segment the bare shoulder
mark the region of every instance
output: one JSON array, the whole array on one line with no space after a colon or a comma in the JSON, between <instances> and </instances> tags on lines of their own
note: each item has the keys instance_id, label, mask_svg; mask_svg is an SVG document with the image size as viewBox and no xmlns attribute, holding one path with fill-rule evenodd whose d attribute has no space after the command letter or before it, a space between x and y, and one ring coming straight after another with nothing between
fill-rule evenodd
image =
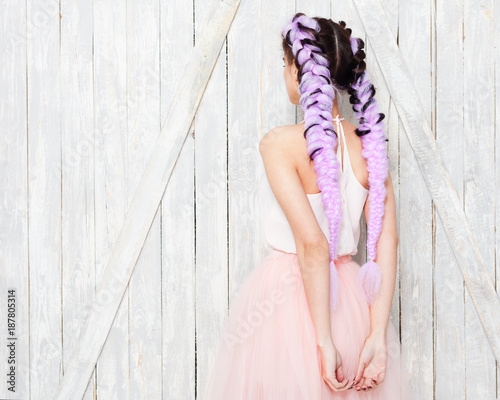
<instances>
[{"instance_id":1,"label":"bare shoulder","mask_svg":"<svg viewBox=\"0 0 500 400\"><path fill-rule=\"evenodd\" d=\"M259 150L262 157L266 175L271 189L291 228L295 241L297 254L303 254L308 248L323 249L326 258L328 258L328 243L325 236L320 227L304 189L296 165L296 159L293 154L296 150L295 141L296 131L293 127L280 127L272 129L264 135L259 144Z\"/></svg>"},{"instance_id":2,"label":"bare shoulder","mask_svg":"<svg viewBox=\"0 0 500 400\"><path fill-rule=\"evenodd\" d=\"M345 125L347 126L348 130L354 132L358 127L358 125L354 124L347 120L345 120Z\"/></svg>"},{"instance_id":3,"label":"bare shoulder","mask_svg":"<svg viewBox=\"0 0 500 400\"><path fill-rule=\"evenodd\" d=\"M301 130L299 125L287 125L285 126L280 126L273 128L262 137L259 144L259 150L263 158L265 154L276 156L282 155L286 156L289 161L293 160L298 148L301 143Z\"/></svg>"}]
</instances>

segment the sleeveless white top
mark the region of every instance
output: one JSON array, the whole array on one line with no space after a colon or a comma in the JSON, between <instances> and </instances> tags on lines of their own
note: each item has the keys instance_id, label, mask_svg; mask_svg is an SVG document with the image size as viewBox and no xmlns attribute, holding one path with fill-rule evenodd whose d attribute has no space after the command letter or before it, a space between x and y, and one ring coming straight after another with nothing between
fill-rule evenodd
<instances>
[{"instance_id":1,"label":"sleeveless white top","mask_svg":"<svg viewBox=\"0 0 500 400\"><path fill-rule=\"evenodd\" d=\"M342 217L337 248L337 257L356 254L360 235L360 221L366 199L369 191L364 188L355 176L351 165L343 128L340 121L345 119L338 116L332 120L337 123L337 132L341 133L344 145L343 154L343 167L339 168L339 184L342 200ZM259 200L260 224L261 234L266 251L272 248L289 253L296 253L295 240L287 219L275 197L270 187L265 170L260 179L258 196ZM315 194L306 194L319 224L327 239L329 239L329 227L320 192ZM341 148L340 143L337 147L337 160L342 164L340 154Z\"/></svg>"}]
</instances>

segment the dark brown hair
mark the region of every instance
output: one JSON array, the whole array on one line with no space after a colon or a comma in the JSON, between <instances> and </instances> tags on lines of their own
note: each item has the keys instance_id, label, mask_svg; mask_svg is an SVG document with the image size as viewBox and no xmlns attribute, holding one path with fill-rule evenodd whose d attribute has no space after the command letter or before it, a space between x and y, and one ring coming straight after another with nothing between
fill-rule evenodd
<instances>
[{"instance_id":1,"label":"dark brown hair","mask_svg":"<svg viewBox=\"0 0 500 400\"><path fill-rule=\"evenodd\" d=\"M351 28L346 28L346 23L343 21L335 22L330 19L315 17L320 26L320 32L316 32L312 30L316 38L314 45L320 47L324 56L329 60L330 82L341 92L347 91L350 96L349 100L352 105L361 103L355 91L351 86L356 82L358 78L366 69L364 43L362 39L358 39L358 50L353 54L350 40L352 32ZM293 61L298 70L298 79L300 85L302 76L302 68L294 57L292 51L292 44L287 36L282 38L282 46L286 63L288 64ZM354 130L358 136L363 136L369 132L358 129ZM375 88L371 85L370 90L372 91L371 96L373 98L376 92ZM371 104L371 100L362 106L366 109ZM379 122L386 116L381 112ZM359 122L363 124L364 120Z\"/></svg>"}]
</instances>

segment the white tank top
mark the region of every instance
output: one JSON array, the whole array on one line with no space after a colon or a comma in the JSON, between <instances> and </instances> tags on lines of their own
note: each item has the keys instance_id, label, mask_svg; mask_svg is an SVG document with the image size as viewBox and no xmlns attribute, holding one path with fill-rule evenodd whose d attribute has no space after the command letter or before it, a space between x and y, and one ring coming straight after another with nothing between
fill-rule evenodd
<instances>
[{"instance_id":1,"label":"white tank top","mask_svg":"<svg viewBox=\"0 0 500 400\"><path fill-rule=\"evenodd\" d=\"M340 121L345 119L338 116L332 120L337 124L337 132L341 133L344 145L343 154L343 171L340 153L341 149L340 142L337 148L337 158L341 166L339 170L339 184L342 200L342 217L336 256L356 254L360 235L360 220L368 193L355 176L351 165L343 128ZM295 240L287 219L275 197L271 189L264 170L260 180L258 195L259 199L260 227L264 246L266 251L272 248L289 253L296 253ZM327 239L329 239L329 227L320 193L307 195L313 211L319 224Z\"/></svg>"}]
</instances>

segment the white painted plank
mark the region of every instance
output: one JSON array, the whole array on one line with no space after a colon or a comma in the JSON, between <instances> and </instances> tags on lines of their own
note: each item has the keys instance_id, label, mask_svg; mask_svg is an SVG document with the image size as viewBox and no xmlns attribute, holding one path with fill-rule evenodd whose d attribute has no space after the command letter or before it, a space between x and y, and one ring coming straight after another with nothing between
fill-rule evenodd
<instances>
[{"instance_id":1,"label":"white painted plank","mask_svg":"<svg viewBox=\"0 0 500 400\"><path fill-rule=\"evenodd\" d=\"M162 351L163 379L162 391L163 399L195 399L195 367L196 363L195 322L196 299L195 294L195 263L194 190L194 138L190 130L176 164L174 172L168 184L160 206L162 211L162 321L163 343ZM177 84L189 63L189 53L194 45L193 38L193 1L183 2L161 2L161 120L163 121L173 103L177 100L175 91Z\"/></svg>"},{"instance_id":2,"label":"white painted plank","mask_svg":"<svg viewBox=\"0 0 500 400\"><path fill-rule=\"evenodd\" d=\"M354 0L376 51L376 55L399 111L400 117L407 131L411 129L411 135L407 135L410 141L425 181L435 203L455 256L458 261L469 291L473 299L487 337L496 358L500 360L500 347L498 335L500 331L500 322L498 316L494 311L500 308L500 300L495 292L491 278L486 270L482 256L478 249L467 220L461 208L457 193L453 187L449 173L443 162L425 115L415 90L410 80L408 70L395 44L387 40L390 35L390 29L384 16L382 7L378 1L372 3L368 15L365 0Z\"/></svg>"},{"instance_id":3,"label":"white painted plank","mask_svg":"<svg viewBox=\"0 0 500 400\"><path fill-rule=\"evenodd\" d=\"M202 34L190 57L188 68L180 81L176 94L176 101L170 109L166 119L161 128L161 132L126 215L125 221L111 255L83 329L63 380L57 393L57 398L61 399L70 396L77 397L83 394L91 372L107 336L151 224L193 119L220 51L221 46L239 5L239 0L233 1L217 1L202 23L207 28L206 34Z\"/></svg>"},{"instance_id":4,"label":"white painted plank","mask_svg":"<svg viewBox=\"0 0 500 400\"><path fill-rule=\"evenodd\" d=\"M127 178L127 202L129 206L160 131L160 64L159 51L160 29L159 0L128 0L127 5ZM154 399L160 397L162 380L161 306L161 253L160 220L161 212L157 212L155 216L129 283L128 295L129 299L129 375L123 378L130 380L129 385L130 398Z\"/></svg>"},{"instance_id":5,"label":"white painted plank","mask_svg":"<svg viewBox=\"0 0 500 400\"><path fill-rule=\"evenodd\" d=\"M432 398L434 369L433 360L433 287L432 283L433 267L433 218L431 197L427 189L407 135L412 134L403 123L401 128L400 147L400 192L399 196L400 206L400 236L399 245L402 300L401 309L401 323L403 352L406 359L410 360L408 367L412 392L417 399ZM424 3L417 0L399 0L399 47L402 58L408 67L409 77L416 90L418 98L422 105L423 114L412 113L413 117L431 121L432 111L432 90L431 15L430 2ZM374 45L372 37L368 31L370 44Z\"/></svg>"},{"instance_id":6,"label":"white painted plank","mask_svg":"<svg viewBox=\"0 0 500 400\"><path fill-rule=\"evenodd\" d=\"M371 53L375 64L374 69L376 72L380 89L378 90L388 94L390 98L384 111L386 114L385 123L387 136L389 140L388 146L389 164L391 172L395 198L398 236L400 236L401 229L400 220L400 183L401 179L399 166L400 160L400 137L404 134L400 126L399 117L396 107L379 66L374 53ZM393 301L391 309L391 317L401 342L401 335L407 332L401 333L401 328L400 324L401 318L401 304L405 298L400 292L401 266L401 257L398 257L398 267ZM399 0L383 0L384 10L389 23L390 28L393 34L393 40L396 40L399 28ZM403 353L403 361L406 362L406 354ZM369 46L370 52L374 50Z\"/></svg>"},{"instance_id":7,"label":"white painted plank","mask_svg":"<svg viewBox=\"0 0 500 400\"><path fill-rule=\"evenodd\" d=\"M436 57L436 85L435 89L436 101L435 115L436 119L435 131L439 150L448 169L452 171L451 178L461 200L463 202L463 176L464 132L462 111L464 94L463 79L463 1L450 0L436 3L436 21L435 32L436 42L433 51ZM435 399L464 399L464 386L456 382L465 382L465 343L464 306L465 286L440 219L436 218L435 236L434 307L434 319L435 331L434 340L435 378Z\"/></svg>"},{"instance_id":8,"label":"white painted plank","mask_svg":"<svg viewBox=\"0 0 500 400\"><path fill-rule=\"evenodd\" d=\"M403 133L399 130L399 117L382 72L379 66L375 55L373 49L368 40L365 43L367 66L372 82L376 90L376 98L380 112L385 114L384 122L386 137L388 138L387 149L389 160L389 168L391 175L396 205L396 221L398 233L401 232L400 221L400 180L399 171L400 137ZM406 299L400 297L400 291L399 289L401 272L400 257L397 257L398 261L398 266L390 316L392 322L399 335L400 313L400 303ZM396 41L398 29L399 8L398 5L399 0L381 0L385 14L390 26L392 34L391 40ZM364 258L361 261L360 265L367 261L366 248L366 223L363 212L363 253ZM352 0L350 0L357 20L362 27L362 25ZM408 333L403 331L403 336Z\"/></svg>"},{"instance_id":9,"label":"white painted plank","mask_svg":"<svg viewBox=\"0 0 500 400\"><path fill-rule=\"evenodd\" d=\"M227 68L233 68L226 65L228 59L227 48L227 36L195 118L194 127L195 190L196 216L196 333L196 393L201 394L206 388L206 382L215 344L219 338L220 326L227 316L228 304L228 247L227 146L228 139L227 124ZM211 5L204 0L196 0L195 5L195 44L199 41L204 29L203 18ZM247 57L234 60L238 69L245 69L253 51L248 53ZM245 9L240 8L231 27L239 26L239 16L250 17ZM245 90L253 81L251 72L245 81L240 81L240 89ZM249 115L241 115L243 119ZM240 43L242 47L246 44Z\"/></svg>"},{"instance_id":10,"label":"white painted plank","mask_svg":"<svg viewBox=\"0 0 500 400\"><path fill-rule=\"evenodd\" d=\"M256 67L260 68L261 72L260 76L252 75L251 79L254 83L251 87L241 88L241 91L251 91L252 95L257 97L251 103L259 106L251 110L250 116L255 119L252 123L252 134L250 139L253 146L255 139L258 146L247 151L257 151L255 155L259 162L259 172L264 173L264 169L258 147L261 137L274 127L292 124L303 119L301 107L292 104L288 99L283 72L284 68L283 53L281 42L281 30L285 24L289 22L296 12L304 12L303 4L286 0L281 0L273 2L262 2L261 10L255 10L247 11L249 18L241 17L242 20L258 18L262 29L258 32L252 32L252 38L247 39L243 31L241 37L235 37L234 47L241 47L240 43L245 43L245 46L250 46L251 40L261 40L260 46L252 52L253 57ZM235 79L234 88L238 96L240 86ZM255 85L260 85L259 93L254 92ZM241 67L235 64L235 75ZM239 113L242 109L235 107L234 113ZM315 2L309 2L309 7L314 8ZM255 132L258 138L252 137ZM246 29L251 29L250 23ZM240 118L239 114L235 118Z\"/></svg>"},{"instance_id":11,"label":"white painted plank","mask_svg":"<svg viewBox=\"0 0 500 400\"><path fill-rule=\"evenodd\" d=\"M127 57L126 40L127 36L126 23L126 0L110 2L94 2L94 85L95 95L94 100L96 137L95 174L96 287L101 281L109 258L122 226L127 208L127 88L126 73ZM106 342L97 361L96 377L98 396L107 399L123 399L129 397L129 371L128 300L120 304L118 313L114 320ZM88 380L90 370L85 371L85 378L81 369L79 378ZM64 380L73 373L70 364L66 370ZM88 316L88 312L83 318L81 335L85 333L85 320ZM72 358L79 348L77 346L72 353ZM78 384L83 386L87 383L82 381ZM129 296L127 287L125 297ZM80 391L76 388L74 394Z\"/></svg>"},{"instance_id":12,"label":"white painted plank","mask_svg":"<svg viewBox=\"0 0 500 400\"><path fill-rule=\"evenodd\" d=\"M262 47L266 41L274 39L263 35L262 28L271 24L271 19L275 19L278 8L273 9L273 14L269 14L264 11L268 3L244 2L228 34L228 193L229 268L228 275L228 300L229 308L240 286L248 275L257 265L260 260L260 245L257 241L257 222L255 204L255 199L259 178L257 164L260 158L258 147L263 121L261 111L265 107L262 97L266 86L261 75L267 74L267 69L262 66ZM274 30L273 34L279 37L279 30ZM274 110L279 114L279 110L273 105Z\"/></svg>"},{"instance_id":13,"label":"white painted plank","mask_svg":"<svg viewBox=\"0 0 500 400\"><path fill-rule=\"evenodd\" d=\"M27 107L26 67L27 59L26 47L27 33L27 12L25 3L9 2L1 2L0 7L0 53L3 57L0 66L0 171L0 317L2 324L2 346L0 346L1 369L3 377L0 384L0 398L29 398L30 335L29 316L29 284L28 231L28 212ZM48 365L57 365L57 360L49 360ZM14 357L9 359L11 355L11 349L15 351ZM7 346L13 341L16 347ZM56 349L58 338L54 338Z\"/></svg>"},{"instance_id":14,"label":"white painted plank","mask_svg":"<svg viewBox=\"0 0 500 400\"><path fill-rule=\"evenodd\" d=\"M301 12L312 18L313 17L330 18L332 3L336 0L315 0L311 1L303 0L295 0L295 12ZM287 100L288 96L283 96L282 92L275 91L281 98L285 97ZM288 16L289 19L293 14L285 14L284 17ZM279 45L278 50L280 50L281 46L280 41L277 41L278 45ZM278 60L276 65L280 65L279 60ZM297 121L297 122L303 120L303 117ZM274 4L272 4L274 11L275 7ZM299 105L296 109L301 109ZM272 56L273 52L268 55ZM284 9L280 6L280 10ZM284 80L282 79L284 86Z\"/></svg>"},{"instance_id":15,"label":"white painted plank","mask_svg":"<svg viewBox=\"0 0 500 400\"><path fill-rule=\"evenodd\" d=\"M92 41L93 37L93 12L92 1L62 0L61 5L61 88L61 103L60 116L61 120L62 194L62 283L63 363L63 371L75 346L75 339L79 335L83 322L83 317L89 308L95 289L95 243L94 192L95 178L94 163L95 143L94 130ZM91 378L83 399L91 399L95 397L96 382Z\"/></svg>"},{"instance_id":16,"label":"white painted plank","mask_svg":"<svg viewBox=\"0 0 500 400\"><path fill-rule=\"evenodd\" d=\"M51 398L51 392L59 383L61 371L62 348L61 303L61 152L60 105L60 85L59 8L58 3L51 2L46 4L34 1L27 1L27 47L28 139L28 187L29 263L30 369L29 377L31 398L38 399Z\"/></svg>"},{"instance_id":17,"label":"white painted plank","mask_svg":"<svg viewBox=\"0 0 500 400\"><path fill-rule=\"evenodd\" d=\"M499 293L500 287L500 279L498 278L500 275L500 258L498 251L500 248L500 235L497 234L500 223L500 213L496 212L495 215L495 231L496 235L495 252L495 268L496 274L495 285L497 293ZM495 123L495 132L499 132L500 126L500 64L496 61L495 68L495 88L495 114L496 118ZM500 15L497 11L496 22L494 24L495 56L495 60L500 60L500 24L498 21ZM500 184L499 180L500 176L500 163L496 161L495 166L495 180L494 182L496 191L495 192L495 210L500 210L500 194L498 191L500 188ZM496 399L500 398L500 385L497 383L500 382L500 363L497 362L496 366L497 372ZM500 159L499 155L496 151L500 148L500 135L496 134L495 137L495 161ZM498 2L494 4L498 6Z\"/></svg>"},{"instance_id":18,"label":"white painted plank","mask_svg":"<svg viewBox=\"0 0 500 400\"><path fill-rule=\"evenodd\" d=\"M494 220L495 216L494 201L495 189L493 185L495 169L494 145L495 141L495 95L492 85L495 67L492 59L494 52L494 41L493 0L464 0L464 7L464 113L463 118L465 135L464 158L464 210L486 267L484 272L489 279L495 280L495 227ZM465 292L465 366L465 397L469 399L494 399L496 390L496 379L495 358L485 337L474 305L487 299L471 299L471 293ZM497 340L496 344L500 346L500 322L495 333ZM500 317L499 306L492 311L497 322ZM496 347L497 360L500 361L500 347ZM484 305L492 307L496 304L492 302ZM489 320L488 314L482 317ZM498 304L498 295L494 292L496 296Z\"/></svg>"}]
</instances>

